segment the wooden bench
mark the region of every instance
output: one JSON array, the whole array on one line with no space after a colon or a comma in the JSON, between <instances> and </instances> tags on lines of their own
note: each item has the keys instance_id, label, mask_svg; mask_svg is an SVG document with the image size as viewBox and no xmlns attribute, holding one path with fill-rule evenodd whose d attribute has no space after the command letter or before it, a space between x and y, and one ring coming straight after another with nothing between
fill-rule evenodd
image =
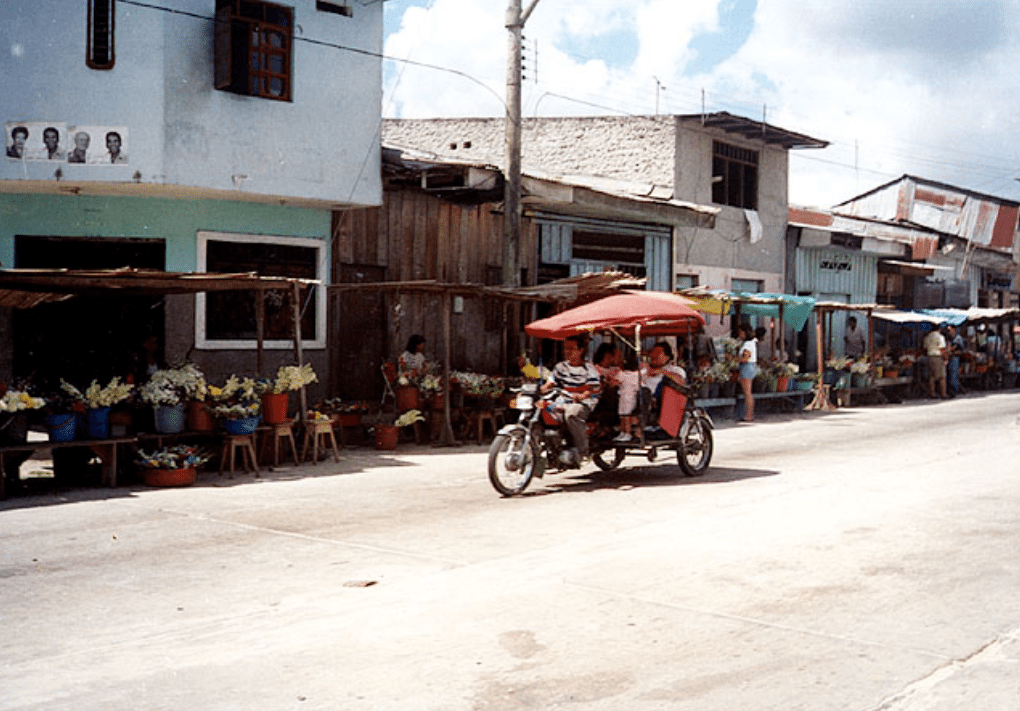
<instances>
[{"instance_id":1,"label":"wooden bench","mask_svg":"<svg viewBox=\"0 0 1020 711\"><path fill-rule=\"evenodd\" d=\"M5 455L9 453L24 452L33 453L41 450L77 447L84 447L89 449L102 461L102 481L105 486L116 487L117 483L117 451L120 445L137 443L136 437L120 437L104 439L80 439L64 442L38 441L0 447L0 499L6 497Z\"/></svg>"}]
</instances>

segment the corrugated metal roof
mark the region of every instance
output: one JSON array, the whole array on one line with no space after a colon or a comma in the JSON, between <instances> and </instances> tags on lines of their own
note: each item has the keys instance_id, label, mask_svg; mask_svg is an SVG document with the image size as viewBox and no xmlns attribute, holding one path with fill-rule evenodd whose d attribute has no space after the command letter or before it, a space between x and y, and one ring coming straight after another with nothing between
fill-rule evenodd
<instances>
[{"instance_id":1,"label":"corrugated metal roof","mask_svg":"<svg viewBox=\"0 0 1020 711\"><path fill-rule=\"evenodd\" d=\"M986 248L1002 251L1012 251L1017 240L1018 222L1020 218L1020 203L909 175L904 176L837 205L834 212L860 218L873 218L918 226L963 239Z\"/></svg>"}]
</instances>

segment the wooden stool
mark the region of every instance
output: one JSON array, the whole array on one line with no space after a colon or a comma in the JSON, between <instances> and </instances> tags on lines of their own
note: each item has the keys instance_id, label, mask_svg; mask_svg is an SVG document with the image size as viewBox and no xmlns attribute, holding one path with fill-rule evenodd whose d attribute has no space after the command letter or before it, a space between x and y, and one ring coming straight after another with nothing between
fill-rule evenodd
<instances>
[{"instance_id":1,"label":"wooden stool","mask_svg":"<svg viewBox=\"0 0 1020 711\"><path fill-rule=\"evenodd\" d=\"M275 468L280 466L281 443L289 443L292 457L295 465L299 465L298 454L296 443L293 433L293 421L269 425L263 429L263 442L261 450L264 455L266 447L272 442L273 456L273 464Z\"/></svg>"},{"instance_id":2,"label":"wooden stool","mask_svg":"<svg viewBox=\"0 0 1020 711\"><path fill-rule=\"evenodd\" d=\"M304 441L301 456L301 461L305 461L310 443L312 447L312 463L317 465L320 440L322 437L322 446L325 451L327 443L332 446L335 461L339 462L340 458L336 440L334 435L332 421L306 421Z\"/></svg>"},{"instance_id":3,"label":"wooden stool","mask_svg":"<svg viewBox=\"0 0 1020 711\"><path fill-rule=\"evenodd\" d=\"M251 470L259 474L254 444L254 435L250 434L244 435L234 435L226 434L224 438L224 442L220 460L220 466L219 473L223 473L229 457L229 470L232 475L235 470L235 453L239 447L241 451L241 463L246 471Z\"/></svg>"},{"instance_id":4,"label":"wooden stool","mask_svg":"<svg viewBox=\"0 0 1020 711\"><path fill-rule=\"evenodd\" d=\"M482 445L484 434L484 427L487 423L490 427L494 438L499 428L497 421L499 413L493 410L473 410L468 413L468 420L466 428L466 435L470 435L474 431L476 434L477 443Z\"/></svg>"}]
</instances>

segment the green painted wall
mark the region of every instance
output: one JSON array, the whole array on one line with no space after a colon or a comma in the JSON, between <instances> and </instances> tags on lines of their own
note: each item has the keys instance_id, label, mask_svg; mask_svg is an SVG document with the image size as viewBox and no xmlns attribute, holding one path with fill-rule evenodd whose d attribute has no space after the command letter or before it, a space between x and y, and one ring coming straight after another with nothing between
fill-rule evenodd
<instances>
[{"instance_id":1,"label":"green painted wall","mask_svg":"<svg viewBox=\"0 0 1020 711\"><path fill-rule=\"evenodd\" d=\"M327 210L214 200L176 200L156 198L0 194L0 262L5 267L14 267L14 236L21 235L80 237L108 237L157 238L166 240L166 270L171 271L193 271L196 267L196 233L202 230L237 233L321 238L328 241L331 230L331 213Z\"/></svg>"}]
</instances>

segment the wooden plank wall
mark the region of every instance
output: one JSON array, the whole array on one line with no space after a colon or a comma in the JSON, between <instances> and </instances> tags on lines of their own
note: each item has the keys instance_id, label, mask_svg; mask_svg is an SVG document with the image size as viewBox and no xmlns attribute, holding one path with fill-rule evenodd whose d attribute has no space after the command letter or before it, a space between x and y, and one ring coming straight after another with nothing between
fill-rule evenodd
<instances>
[{"instance_id":1,"label":"wooden plank wall","mask_svg":"<svg viewBox=\"0 0 1020 711\"><path fill-rule=\"evenodd\" d=\"M502 278L503 222L500 204L462 205L439 199L420 190L387 188L382 207L338 212L334 216L332 282L342 284L358 264L382 269L384 281L434 280L445 283L486 284ZM330 358L334 364L344 361L343 373L336 367L330 379L330 389L336 394L363 400L382 391L377 367L383 359L397 356L411 334L419 333L426 337L429 358L442 359L443 340L442 297L431 293L385 292L385 308L378 311L385 316L377 326L386 332L386 338L352 339L342 326L344 311L358 303L349 293L340 292L331 301L331 349L368 349L354 357ZM479 299L465 299L463 312L452 316L451 368L490 373L504 372L509 355L503 352L503 328L499 325L486 320L486 305ZM526 218L522 225L522 261L531 282L536 274L536 226ZM518 333L510 333L511 351L517 348ZM351 372L351 361L367 364Z\"/></svg>"}]
</instances>

